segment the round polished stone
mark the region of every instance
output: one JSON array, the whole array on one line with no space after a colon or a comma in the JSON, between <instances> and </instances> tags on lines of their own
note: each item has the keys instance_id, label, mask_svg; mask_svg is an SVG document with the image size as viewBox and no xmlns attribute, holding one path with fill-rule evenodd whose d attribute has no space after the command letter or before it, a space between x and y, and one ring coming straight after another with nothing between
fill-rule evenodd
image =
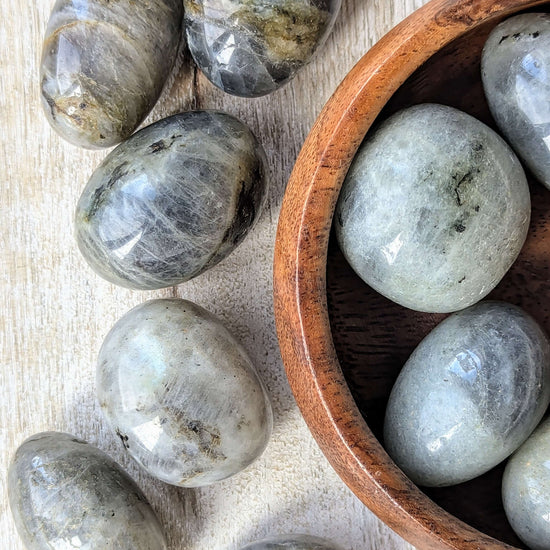
<instances>
[{"instance_id":1,"label":"round polished stone","mask_svg":"<svg viewBox=\"0 0 550 550\"><path fill-rule=\"evenodd\" d=\"M450 316L425 337L405 364L392 390L386 410L384 430L385 447L398 466L417 484L427 486L445 486L460 483L482 474L498 464L520 446L540 421L550 401L550 342L536 322L518 307L506 303L483 302Z\"/></svg>"},{"instance_id":2,"label":"round polished stone","mask_svg":"<svg viewBox=\"0 0 550 550\"><path fill-rule=\"evenodd\" d=\"M157 101L175 59L181 34L183 11L181 0L154 0L146 2L136 2L132 0L119 0L111 2L103 0L57 0L52 10L46 31L40 71L42 105L50 124L61 136L74 144L90 148L108 147L116 144L129 136L140 124Z\"/></svg>"},{"instance_id":3,"label":"round polished stone","mask_svg":"<svg viewBox=\"0 0 550 550\"><path fill-rule=\"evenodd\" d=\"M28 438L17 450L8 471L8 489L10 506L19 535L28 550L74 549L133 550L166 550L167 546L160 524L141 491L116 462L100 450L69 434L46 431Z\"/></svg>"},{"instance_id":4,"label":"round polished stone","mask_svg":"<svg viewBox=\"0 0 550 550\"><path fill-rule=\"evenodd\" d=\"M105 339L99 354L97 372L97 392L101 408L113 430L117 433L129 454L152 475L168 483L186 487L199 487L229 477L251 464L265 449L272 429L272 411L266 391L247 353L219 320L202 308L188 301L177 299L160 299L147 302L131 310L115 324Z\"/></svg>"},{"instance_id":5,"label":"round polished stone","mask_svg":"<svg viewBox=\"0 0 550 550\"><path fill-rule=\"evenodd\" d=\"M195 61L212 83L225 92L239 96L256 97L272 92L294 77L298 70L309 62L328 37L340 8L341 0L184 0L186 33L188 45Z\"/></svg>"},{"instance_id":6,"label":"round polished stone","mask_svg":"<svg viewBox=\"0 0 550 550\"><path fill-rule=\"evenodd\" d=\"M498 25L491 33L484 47L482 57L482 81L490 110L499 128L527 166L542 183L550 189L550 13L530 13L515 16Z\"/></svg>"},{"instance_id":7,"label":"round polished stone","mask_svg":"<svg viewBox=\"0 0 550 550\"><path fill-rule=\"evenodd\" d=\"M502 488L503 503L506 515L513 529L523 542L533 550L550 550L550 419L542 423L529 438L509 460L503 475Z\"/></svg>"},{"instance_id":8,"label":"round polished stone","mask_svg":"<svg viewBox=\"0 0 550 550\"><path fill-rule=\"evenodd\" d=\"M300 534L294 535L284 535L266 539L251 543L242 548L241 550L341 550L341 548L330 541L325 539L313 536Z\"/></svg>"},{"instance_id":9,"label":"round polished stone","mask_svg":"<svg viewBox=\"0 0 550 550\"><path fill-rule=\"evenodd\" d=\"M467 114L447 106L423 104L400 111L367 136L352 165L342 188L335 216L335 229L341 249L351 266L364 281L381 294L402 305L415 310L431 312L450 312L462 309L480 300L496 286L516 258L526 238L530 217L530 197L525 174L514 153L498 135L485 125Z\"/></svg>"},{"instance_id":10,"label":"round polished stone","mask_svg":"<svg viewBox=\"0 0 550 550\"><path fill-rule=\"evenodd\" d=\"M81 252L94 271L111 282L134 289L156 289L179 284L202 273L226 257L243 240L258 218L266 197L265 156L262 147L247 127L234 117L221 112L195 111L180 114L164 119L141 130L111 152L93 174L79 200L76 212L76 239Z\"/></svg>"}]
</instances>

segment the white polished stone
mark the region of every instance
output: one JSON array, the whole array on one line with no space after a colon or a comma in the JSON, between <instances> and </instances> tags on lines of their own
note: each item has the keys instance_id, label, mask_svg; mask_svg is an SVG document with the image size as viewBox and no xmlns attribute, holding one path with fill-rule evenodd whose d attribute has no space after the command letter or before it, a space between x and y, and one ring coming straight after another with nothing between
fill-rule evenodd
<instances>
[{"instance_id":1,"label":"white polished stone","mask_svg":"<svg viewBox=\"0 0 550 550\"><path fill-rule=\"evenodd\" d=\"M412 309L430 312L450 312L460 310L480 300L496 286L516 258L526 238L530 217L530 198L525 174L515 154L493 130L467 114L447 106L424 104L400 111L370 133L357 154L342 188L335 216L336 233L343 252L352 267L367 284L393 301Z\"/></svg>"},{"instance_id":2,"label":"white polished stone","mask_svg":"<svg viewBox=\"0 0 550 550\"><path fill-rule=\"evenodd\" d=\"M492 31L484 47L482 57L482 80L487 100L492 114L500 130L531 171L545 186L550 188L550 13L529 13L512 17L499 25Z\"/></svg>"},{"instance_id":3,"label":"white polished stone","mask_svg":"<svg viewBox=\"0 0 550 550\"><path fill-rule=\"evenodd\" d=\"M498 464L521 445L540 421L550 401L550 341L536 322L518 307L501 302L488 301L477 304L448 318L435 328L417 347L403 368L392 390L386 411L384 430L385 448L400 468L417 484L427 486L446 486L463 482L482 474Z\"/></svg>"},{"instance_id":4,"label":"white polished stone","mask_svg":"<svg viewBox=\"0 0 550 550\"><path fill-rule=\"evenodd\" d=\"M106 337L99 353L97 369L97 391L99 403L106 418L130 455L152 475L170 484L188 487L204 486L231 476L248 466L264 451L272 431L272 411L265 388L245 350L219 320L202 308L188 301L179 299L160 299L146 302L133 309L119 320Z\"/></svg>"},{"instance_id":5,"label":"white polished stone","mask_svg":"<svg viewBox=\"0 0 550 550\"><path fill-rule=\"evenodd\" d=\"M503 476L502 489L502 499L507 518L517 535L533 550L550 550L550 420L545 420L509 460Z\"/></svg>"}]
</instances>

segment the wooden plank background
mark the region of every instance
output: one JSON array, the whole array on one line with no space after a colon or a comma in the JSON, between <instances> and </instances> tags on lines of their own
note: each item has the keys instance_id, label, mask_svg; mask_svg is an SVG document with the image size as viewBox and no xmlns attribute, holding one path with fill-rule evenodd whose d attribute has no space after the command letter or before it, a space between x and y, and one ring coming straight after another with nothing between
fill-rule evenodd
<instances>
[{"instance_id":1,"label":"wooden plank background","mask_svg":"<svg viewBox=\"0 0 550 550\"><path fill-rule=\"evenodd\" d=\"M302 142L326 100L353 65L383 34L427 0L345 0L333 33L320 55L291 83L268 97L253 100L239 99L221 93L194 69L184 48L165 92L147 122L190 108L222 108L249 124L267 150L271 174L269 202L255 230L231 256L209 272L177 288L159 292L128 291L108 284L89 270L74 244L72 221L75 204L86 181L106 152L90 152L67 144L51 131L41 110L38 85L38 67L42 38L53 0L4 1L0 29L0 162L3 174L0 186L0 386L2 390L0 405L0 549L23 550L7 506L6 469L15 448L29 435L43 430L66 430L99 446L124 465L146 493L167 531L171 550L234 550L257 538L287 532L304 532L332 538L347 550L374 549L402 550L410 547L371 514L340 481L314 443L294 403L279 355L272 312L272 257L277 219L286 182ZM133 306L155 296L174 296L189 298L220 316L248 349L270 391L276 420L272 440L262 457L246 471L217 485L197 490L180 490L152 479L129 460L116 437L106 429L94 397L95 359L103 338L115 321Z\"/></svg>"}]
</instances>

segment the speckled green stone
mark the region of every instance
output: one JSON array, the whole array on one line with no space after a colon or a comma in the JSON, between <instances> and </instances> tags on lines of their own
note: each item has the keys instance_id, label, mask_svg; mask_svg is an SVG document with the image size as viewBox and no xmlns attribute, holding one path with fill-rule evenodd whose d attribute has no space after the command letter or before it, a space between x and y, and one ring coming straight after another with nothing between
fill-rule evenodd
<instances>
[{"instance_id":1,"label":"speckled green stone","mask_svg":"<svg viewBox=\"0 0 550 550\"><path fill-rule=\"evenodd\" d=\"M26 440L17 450L10 465L8 475L8 489L10 506L18 532L28 550L76 549L103 550L166 550L167 546L160 524L141 491L117 463L100 450L69 434L53 432L47 432L35 435Z\"/></svg>"},{"instance_id":2,"label":"speckled green stone","mask_svg":"<svg viewBox=\"0 0 550 550\"><path fill-rule=\"evenodd\" d=\"M390 117L368 135L356 156L344 183L336 210L335 227L340 247L351 266L364 281L381 294L406 307L424 312L450 312L460 310L482 299L497 285L517 257L526 238L530 217L530 198L526 177L519 161L511 149L494 131L468 114L447 106L432 104L422 104L403 110Z\"/></svg>"},{"instance_id":3,"label":"speckled green stone","mask_svg":"<svg viewBox=\"0 0 550 550\"><path fill-rule=\"evenodd\" d=\"M54 130L71 143L89 148L97 148L115 145L130 135L144 119L159 97L175 59L180 39L183 8L181 0L150 0L146 1L120 0L57 0L51 13L45 35L40 71L41 98L45 113Z\"/></svg>"},{"instance_id":4,"label":"speckled green stone","mask_svg":"<svg viewBox=\"0 0 550 550\"><path fill-rule=\"evenodd\" d=\"M156 289L179 284L202 273L222 260L243 240L258 218L266 198L265 154L259 142L244 124L228 114L212 111L194 111L171 116L141 130L111 152L91 177L78 202L75 219L77 244L85 259L99 275L116 284L135 289Z\"/></svg>"}]
</instances>

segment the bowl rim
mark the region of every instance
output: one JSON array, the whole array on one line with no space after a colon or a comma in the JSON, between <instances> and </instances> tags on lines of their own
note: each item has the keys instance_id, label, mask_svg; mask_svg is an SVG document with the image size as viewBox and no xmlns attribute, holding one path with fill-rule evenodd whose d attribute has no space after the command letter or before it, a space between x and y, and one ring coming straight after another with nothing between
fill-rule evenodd
<instances>
[{"instance_id":1,"label":"bowl rim","mask_svg":"<svg viewBox=\"0 0 550 550\"><path fill-rule=\"evenodd\" d=\"M549 0L431 0L396 26L368 51L347 75L324 107L305 141L289 180L281 208L275 244L273 281L275 321L283 361L290 385L302 414L317 443L337 473L362 502L393 530L414 545L425 549L502 550L515 548L477 530L442 509L417 488L391 460L364 420L348 388L335 351L328 314L326 291L326 266L329 237L335 206L341 186L353 158L366 133L388 100L414 71L445 45L483 23L547 3Z\"/></svg>"}]
</instances>

